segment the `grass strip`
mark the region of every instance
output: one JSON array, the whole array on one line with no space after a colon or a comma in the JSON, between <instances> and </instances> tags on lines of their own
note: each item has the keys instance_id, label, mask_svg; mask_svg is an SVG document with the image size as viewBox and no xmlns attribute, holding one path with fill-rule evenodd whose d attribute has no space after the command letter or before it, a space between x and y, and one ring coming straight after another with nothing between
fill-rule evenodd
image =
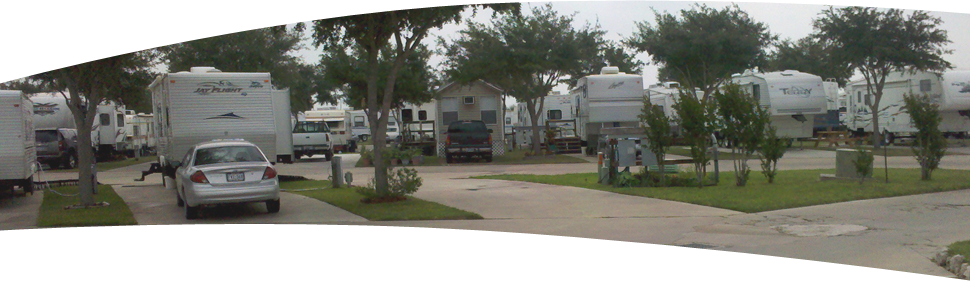
<instances>
[{"instance_id":1,"label":"grass strip","mask_svg":"<svg viewBox=\"0 0 970 281\"><path fill-rule=\"evenodd\" d=\"M289 192L305 196L325 202L372 221L415 220L448 220L483 219L481 215L441 204L408 196L408 200L387 203L367 204L361 202L362 196L351 188L330 188L331 182L323 180L311 180L307 181L281 182L281 189L294 190ZM302 189L313 189L315 188L325 188L322 189L298 191Z\"/></svg>"},{"instance_id":2,"label":"grass strip","mask_svg":"<svg viewBox=\"0 0 970 281\"><path fill-rule=\"evenodd\" d=\"M96 226L137 225L135 218L122 198L116 194L112 187L108 185L98 185L95 197L96 202L107 202L109 206L80 209L65 209L64 207L78 204L80 199L76 196L64 196L51 192L45 192L38 218L38 227L61 227ZM52 187L57 192L69 195L78 193L78 186Z\"/></svg>"},{"instance_id":3,"label":"grass strip","mask_svg":"<svg viewBox=\"0 0 970 281\"><path fill-rule=\"evenodd\" d=\"M970 174L962 170L936 170L931 181L919 181L920 169L889 169L889 183L884 183L884 169L875 169L876 178L861 184L857 181L819 181L819 174L834 174L834 169L824 170L787 170L779 171L774 184L768 184L766 179L757 171L752 171L747 185L743 187L734 186L735 176L733 172L722 172L719 185L701 188L693 187L631 187L619 188L597 183L597 175L593 173L554 175L511 174L479 176L473 178L509 180L578 187L630 195L677 201L750 213L859 200L929 193L965 189L970 188Z\"/></svg>"}]
</instances>

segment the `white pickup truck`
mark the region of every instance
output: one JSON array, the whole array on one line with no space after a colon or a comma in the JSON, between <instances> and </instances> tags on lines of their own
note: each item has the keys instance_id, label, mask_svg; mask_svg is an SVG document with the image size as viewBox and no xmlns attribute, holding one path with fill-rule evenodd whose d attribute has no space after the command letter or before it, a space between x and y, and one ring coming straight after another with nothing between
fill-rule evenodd
<instances>
[{"instance_id":1,"label":"white pickup truck","mask_svg":"<svg viewBox=\"0 0 970 281\"><path fill-rule=\"evenodd\" d=\"M304 155L310 157L316 154L324 154L327 161L331 160L334 154L332 148L330 130L326 123L322 121L297 121L293 130L293 142L294 160L298 160Z\"/></svg>"}]
</instances>

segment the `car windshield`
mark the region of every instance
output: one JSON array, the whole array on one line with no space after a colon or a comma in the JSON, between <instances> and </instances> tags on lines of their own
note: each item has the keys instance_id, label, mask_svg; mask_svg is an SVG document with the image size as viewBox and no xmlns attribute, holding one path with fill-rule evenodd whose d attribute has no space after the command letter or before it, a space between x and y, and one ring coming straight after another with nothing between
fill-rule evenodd
<instances>
[{"instance_id":1,"label":"car windshield","mask_svg":"<svg viewBox=\"0 0 970 281\"><path fill-rule=\"evenodd\" d=\"M454 122L449 125L448 130L449 133L456 133L477 132L483 132L488 130L483 122Z\"/></svg>"},{"instance_id":2,"label":"car windshield","mask_svg":"<svg viewBox=\"0 0 970 281\"><path fill-rule=\"evenodd\" d=\"M53 130L45 130L43 131L36 131L35 136L35 142L42 143L53 142L57 141L57 132Z\"/></svg>"},{"instance_id":3,"label":"car windshield","mask_svg":"<svg viewBox=\"0 0 970 281\"><path fill-rule=\"evenodd\" d=\"M196 153L195 164L197 166L222 163L247 162L264 162L266 161L256 146L223 146L221 147L215 147L199 149Z\"/></svg>"}]
</instances>

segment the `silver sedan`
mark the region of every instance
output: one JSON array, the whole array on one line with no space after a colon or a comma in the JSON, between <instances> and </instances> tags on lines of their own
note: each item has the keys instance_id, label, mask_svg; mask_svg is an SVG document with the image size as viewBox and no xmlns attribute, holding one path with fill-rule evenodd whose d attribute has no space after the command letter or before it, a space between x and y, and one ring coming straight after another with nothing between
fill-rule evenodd
<instances>
[{"instance_id":1,"label":"silver sedan","mask_svg":"<svg viewBox=\"0 0 970 281\"><path fill-rule=\"evenodd\" d=\"M199 217L201 208L206 205L213 205L231 203L264 202L270 214L280 211L280 189L276 170L257 146L244 140L217 140L198 144L189 149L176 172L177 203L179 207L184 207L186 219L195 219Z\"/></svg>"}]
</instances>

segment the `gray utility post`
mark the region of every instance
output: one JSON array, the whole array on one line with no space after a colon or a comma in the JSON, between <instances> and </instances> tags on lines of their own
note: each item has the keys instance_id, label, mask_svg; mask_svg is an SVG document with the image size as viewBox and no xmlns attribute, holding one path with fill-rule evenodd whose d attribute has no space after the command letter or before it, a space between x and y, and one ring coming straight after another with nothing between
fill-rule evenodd
<instances>
[{"instance_id":1,"label":"gray utility post","mask_svg":"<svg viewBox=\"0 0 970 281\"><path fill-rule=\"evenodd\" d=\"M332 187L335 188L340 188L343 184L343 177L340 175L343 175L341 165L341 156L334 156L330 161L332 169L331 173Z\"/></svg>"}]
</instances>

